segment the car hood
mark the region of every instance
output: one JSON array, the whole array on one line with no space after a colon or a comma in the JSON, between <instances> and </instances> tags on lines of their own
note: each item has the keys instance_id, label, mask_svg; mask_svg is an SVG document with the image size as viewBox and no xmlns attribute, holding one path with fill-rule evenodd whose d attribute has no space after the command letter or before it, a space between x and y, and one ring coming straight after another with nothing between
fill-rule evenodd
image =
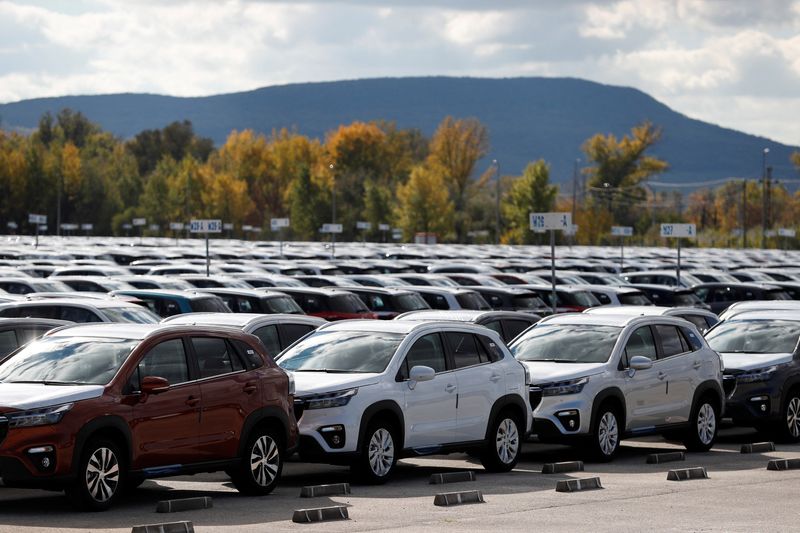
<instances>
[{"instance_id":1,"label":"car hood","mask_svg":"<svg viewBox=\"0 0 800 533\"><path fill-rule=\"evenodd\" d=\"M105 387L101 385L50 385L35 383L0 383L0 409L28 410L101 397Z\"/></svg>"},{"instance_id":2,"label":"car hood","mask_svg":"<svg viewBox=\"0 0 800 533\"><path fill-rule=\"evenodd\" d=\"M793 357L792 353L770 353L766 354L756 353L720 353L725 370L740 370L747 371L767 367L773 365L788 363L792 361Z\"/></svg>"},{"instance_id":3,"label":"car hood","mask_svg":"<svg viewBox=\"0 0 800 533\"><path fill-rule=\"evenodd\" d=\"M295 396L299 398L311 394L317 394L337 391L339 390L357 387L361 387L378 383L380 374L371 373L367 374L363 373L346 373L304 372L291 372L295 381Z\"/></svg>"},{"instance_id":4,"label":"car hood","mask_svg":"<svg viewBox=\"0 0 800 533\"><path fill-rule=\"evenodd\" d=\"M547 383L571 380L596 374L602 373L604 369L605 363L564 363L552 362L520 361L529 371L532 384Z\"/></svg>"}]
</instances>

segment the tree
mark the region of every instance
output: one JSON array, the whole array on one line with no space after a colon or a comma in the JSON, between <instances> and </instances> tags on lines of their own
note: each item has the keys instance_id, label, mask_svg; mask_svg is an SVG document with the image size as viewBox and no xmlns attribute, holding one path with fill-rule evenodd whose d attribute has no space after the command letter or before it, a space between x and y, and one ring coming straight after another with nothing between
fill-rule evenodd
<instances>
[{"instance_id":1,"label":"tree","mask_svg":"<svg viewBox=\"0 0 800 533\"><path fill-rule=\"evenodd\" d=\"M650 177L667 169L667 163L655 157L646 155L645 152L660 140L661 130L655 127L649 121L633 128L630 135L625 135L621 140L612 135L597 134L586 141L582 146L587 158L593 165L583 171L588 175L588 185L595 190L595 202L604 206L614 214L614 220L619 223L630 223L634 216L631 205L645 201L645 192L639 185Z\"/></svg>"},{"instance_id":2,"label":"tree","mask_svg":"<svg viewBox=\"0 0 800 533\"><path fill-rule=\"evenodd\" d=\"M303 166L299 175L290 185L288 193L288 200L290 212L292 231L296 238L311 240L316 238L318 230L327 218L326 211L327 206L323 198L326 193L326 188L313 178L309 166Z\"/></svg>"},{"instance_id":3,"label":"tree","mask_svg":"<svg viewBox=\"0 0 800 533\"><path fill-rule=\"evenodd\" d=\"M452 231L452 220L454 212L454 206L449 197L443 176L437 170L420 165L413 168L408 181L397 188L397 195L398 203L395 214L398 226L402 228L406 239L412 239L417 232L433 233L438 234L440 240Z\"/></svg>"},{"instance_id":4,"label":"tree","mask_svg":"<svg viewBox=\"0 0 800 533\"><path fill-rule=\"evenodd\" d=\"M514 181L508 193L502 201L502 210L508 229L504 237L505 241L519 244L524 243L532 243L534 239L530 227L530 212L547 212L553 209L558 193L558 186L550 184L549 167L542 159L527 165L523 172L522 176Z\"/></svg>"},{"instance_id":5,"label":"tree","mask_svg":"<svg viewBox=\"0 0 800 533\"><path fill-rule=\"evenodd\" d=\"M457 240L463 243L467 230L467 219L465 211L468 199L468 191L477 161L486 155L488 148L488 131L476 118L458 119L448 116L440 124L431 141L430 154L428 158L429 166L441 174L449 190L455 209L455 227Z\"/></svg>"}]
</instances>

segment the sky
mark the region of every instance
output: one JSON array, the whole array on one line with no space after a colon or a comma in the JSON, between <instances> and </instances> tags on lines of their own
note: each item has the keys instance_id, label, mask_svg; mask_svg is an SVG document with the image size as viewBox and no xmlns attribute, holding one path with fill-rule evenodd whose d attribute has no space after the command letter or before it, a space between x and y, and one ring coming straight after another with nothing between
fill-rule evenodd
<instances>
[{"instance_id":1,"label":"sky","mask_svg":"<svg viewBox=\"0 0 800 533\"><path fill-rule=\"evenodd\" d=\"M573 77L641 89L674 109L692 117L800 146L800 0L320 0L298 1L244 0L0 0L0 103L45 96L142 92L182 96L202 96L291 83L363 78L432 75L492 77L542 76Z\"/></svg>"}]
</instances>

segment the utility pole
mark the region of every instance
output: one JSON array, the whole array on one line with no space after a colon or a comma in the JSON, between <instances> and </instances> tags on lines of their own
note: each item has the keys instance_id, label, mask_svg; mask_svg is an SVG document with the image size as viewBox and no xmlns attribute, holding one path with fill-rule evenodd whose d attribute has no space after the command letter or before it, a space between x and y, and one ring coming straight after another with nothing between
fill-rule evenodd
<instances>
[{"instance_id":1,"label":"utility pole","mask_svg":"<svg viewBox=\"0 0 800 533\"><path fill-rule=\"evenodd\" d=\"M767 155L769 152L769 148L764 148L762 152L762 230L761 247L762 249L766 248L767 215L767 210L768 180L766 161Z\"/></svg>"},{"instance_id":2,"label":"utility pole","mask_svg":"<svg viewBox=\"0 0 800 533\"><path fill-rule=\"evenodd\" d=\"M742 188L741 218L742 235L743 241L742 248L745 249L747 248L747 226L746 209L747 179L743 179Z\"/></svg>"},{"instance_id":3,"label":"utility pole","mask_svg":"<svg viewBox=\"0 0 800 533\"><path fill-rule=\"evenodd\" d=\"M573 176L572 193L572 213L571 211L572 218L572 222L574 225L576 218L576 212L577 190L578 164L581 160L577 157L574 162ZM573 237L574 240L574 234Z\"/></svg>"},{"instance_id":4,"label":"utility pole","mask_svg":"<svg viewBox=\"0 0 800 533\"><path fill-rule=\"evenodd\" d=\"M332 219L331 223L334 224L336 223L336 186L334 169L335 167L334 163L330 163L329 167L331 171L332 187L331 193L332 195ZM332 244L331 257L333 258L335 257L335 253L336 233L331 231L331 246Z\"/></svg>"},{"instance_id":5,"label":"utility pole","mask_svg":"<svg viewBox=\"0 0 800 533\"><path fill-rule=\"evenodd\" d=\"M496 177L495 183L496 187L495 193L496 197L496 207L495 234L495 244L500 245L501 216L500 211L500 169L499 164L497 159L493 159L493 166L495 167ZM427 236L426 239L427 242Z\"/></svg>"},{"instance_id":6,"label":"utility pole","mask_svg":"<svg viewBox=\"0 0 800 533\"><path fill-rule=\"evenodd\" d=\"M57 205L56 228L56 235L60 236L61 226L61 208L62 200L61 202L63 175L59 174L57 185Z\"/></svg>"}]
</instances>

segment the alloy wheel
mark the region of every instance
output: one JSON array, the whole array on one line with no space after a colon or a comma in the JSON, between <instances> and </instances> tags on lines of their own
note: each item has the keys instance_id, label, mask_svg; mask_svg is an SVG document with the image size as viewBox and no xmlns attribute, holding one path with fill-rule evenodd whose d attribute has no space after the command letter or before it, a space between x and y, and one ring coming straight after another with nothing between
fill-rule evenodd
<instances>
[{"instance_id":1,"label":"alloy wheel","mask_svg":"<svg viewBox=\"0 0 800 533\"><path fill-rule=\"evenodd\" d=\"M379 428L373 434L370 440L368 448L368 458L371 470L376 476L381 477L387 476L394 463L394 445L391 433L386 428Z\"/></svg>"},{"instance_id":2,"label":"alloy wheel","mask_svg":"<svg viewBox=\"0 0 800 533\"><path fill-rule=\"evenodd\" d=\"M713 407L709 403L704 403L700 408L697 418L697 424L698 438L702 444L707 445L713 441L716 430L716 419Z\"/></svg>"},{"instance_id":3,"label":"alloy wheel","mask_svg":"<svg viewBox=\"0 0 800 533\"><path fill-rule=\"evenodd\" d=\"M609 456L613 454L619 442L619 429L615 415L611 412L605 412L601 418L598 428L598 442L600 449L604 455Z\"/></svg>"},{"instance_id":4,"label":"alloy wheel","mask_svg":"<svg viewBox=\"0 0 800 533\"><path fill-rule=\"evenodd\" d=\"M280 453L277 444L272 438L267 435L261 435L255 442L252 448L250 463L253 480L262 487L270 485L277 476L280 464Z\"/></svg>"},{"instance_id":5,"label":"alloy wheel","mask_svg":"<svg viewBox=\"0 0 800 533\"><path fill-rule=\"evenodd\" d=\"M112 498L116 492L119 485L119 478L120 472L118 460L114 452L110 448L102 447L96 449L91 455L87 464L85 475L86 486L91 497L98 502L105 502Z\"/></svg>"},{"instance_id":6,"label":"alloy wheel","mask_svg":"<svg viewBox=\"0 0 800 533\"><path fill-rule=\"evenodd\" d=\"M496 437L496 448L498 457L503 463L508 464L514 461L517 455L519 448L519 435L516 423L511 419L505 418L498 427Z\"/></svg>"}]
</instances>

